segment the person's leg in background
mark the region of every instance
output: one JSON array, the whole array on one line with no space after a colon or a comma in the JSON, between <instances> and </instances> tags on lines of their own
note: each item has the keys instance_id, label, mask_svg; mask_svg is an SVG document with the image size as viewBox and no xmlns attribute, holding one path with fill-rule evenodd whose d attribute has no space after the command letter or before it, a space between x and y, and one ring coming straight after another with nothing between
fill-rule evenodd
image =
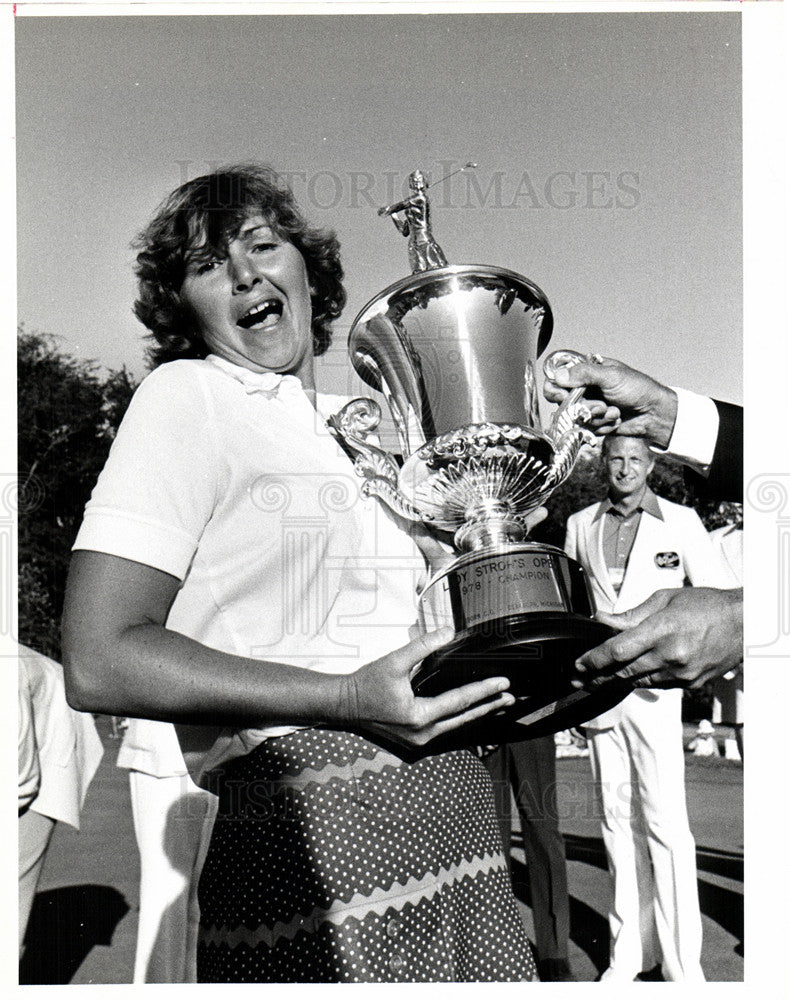
<instances>
[{"instance_id":1,"label":"person's leg in background","mask_svg":"<svg viewBox=\"0 0 790 1000\"><path fill-rule=\"evenodd\" d=\"M681 712L682 691L676 689L658 692L656 701L638 703L623 724L634 764L636 789L634 794L642 819L649 855L645 868L652 871L655 888L655 921L661 953L662 973L666 981L696 983L705 982L700 962L702 943L702 926L697 883L696 848L689 824L685 790L685 763L683 747Z\"/></svg>"},{"instance_id":2,"label":"person's leg in background","mask_svg":"<svg viewBox=\"0 0 790 1000\"><path fill-rule=\"evenodd\" d=\"M134 826L140 857L140 908L133 980L134 984L194 982L196 938L195 897L196 871L203 847L204 827L213 796L194 785L187 774L158 778L132 769L129 773Z\"/></svg>"},{"instance_id":3,"label":"person's leg in background","mask_svg":"<svg viewBox=\"0 0 790 1000\"><path fill-rule=\"evenodd\" d=\"M197 948L200 923L200 911L198 899L198 883L210 842L213 825L217 813L218 797L197 788L200 797L196 798L193 791L192 799L194 800L192 808L196 809L195 822L201 822L201 832L199 838L198 847L193 866L193 872L188 897L185 982L197 983ZM202 815L202 822L198 819Z\"/></svg>"},{"instance_id":4,"label":"person's leg in background","mask_svg":"<svg viewBox=\"0 0 790 1000\"><path fill-rule=\"evenodd\" d=\"M494 793L495 807L501 831L505 856L512 876L511 846L512 832L511 761L508 747L504 745L497 747L489 753L483 755L482 760L489 772L492 782Z\"/></svg>"},{"instance_id":5,"label":"person's leg in background","mask_svg":"<svg viewBox=\"0 0 790 1000\"><path fill-rule=\"evenodd\" d=\"M521 823L529 881L535 932L538 970L542 981L572 981L569 957L570 912L564 839L560 831L557 799L556 754L554 737L550 735L509 745L512 786Z\"/></svg>"},{"instance_id":6,"label":"person's leg in background","mask_svg":"<svg viewBox=\"0 0 790 1000\"><path fill-rule=\"evenodd\" d=\"M628 746L623 736L622 725L601 731L587 731L591 765L601 814L602 833L612 885L612 892L609 913L610 941L610 964L601 977L601 981L632 982L640 972L655 965L656 959L652 946L653 934L646 941L645 932L652 925L655 895L647 844L639 816L634 817L632 798L633 767Z\"/></svg>"},{"instance_id":7,"label":"person's leg in background","mask_svg":"<svg viewBox=\"0 0 790 1000\"><path fill-rule=\"evenodd\" d=\"M56 824L52 818L40 814L29 808L19 816L18 827L19 911L19 952L21 957L24 938L49 843Z\"/></svg>"}]
</instances>

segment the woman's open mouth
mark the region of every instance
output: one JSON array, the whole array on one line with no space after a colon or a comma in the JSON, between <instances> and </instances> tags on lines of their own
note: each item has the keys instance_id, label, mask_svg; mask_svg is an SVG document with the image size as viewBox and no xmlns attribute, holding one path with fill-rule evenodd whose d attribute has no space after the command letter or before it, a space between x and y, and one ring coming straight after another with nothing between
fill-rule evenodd
<instances>
[{"instance_id":1,"label":"woman's open mouth","mask_svg":"<svg viewBox=\"0 0 790 1000\"><path fill-rule=\"evenodd\" d=\"M283 302L277 299L268 299L255 305L237 321L237 325L246 330L257 329L265 329L276 324L283 315Z\"/></svg>"}]
</instances>

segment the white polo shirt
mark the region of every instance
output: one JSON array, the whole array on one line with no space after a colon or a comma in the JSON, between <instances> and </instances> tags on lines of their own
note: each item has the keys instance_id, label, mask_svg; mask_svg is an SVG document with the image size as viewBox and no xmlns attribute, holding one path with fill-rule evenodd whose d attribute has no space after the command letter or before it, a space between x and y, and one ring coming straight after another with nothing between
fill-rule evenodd
<instances>
[{"instance_id":1,"label":"white polo shirt","mask_svg":"<svg viewBox=\"0 0 790 1000\"><path fill-rule=\"evenodd\" d=\"M242 656L282 662L321 672L348 673L410 641L416 616L416 595L425 562L401 522L376 501L360 496L361 479L326 427L325 417L340 409L346 399L319 395L316 413L296 377L253 372L212 355L205 360L181 360L155 369L136 391L88 505L74 548L99 551L147 564L182 581L165 626L215 649ZM293 731L285 718L282 726L248 730L237 736L247 750L268 736ZM206 727L178 727L184 752L206 746Z\"/></svg>"}]
</instances>

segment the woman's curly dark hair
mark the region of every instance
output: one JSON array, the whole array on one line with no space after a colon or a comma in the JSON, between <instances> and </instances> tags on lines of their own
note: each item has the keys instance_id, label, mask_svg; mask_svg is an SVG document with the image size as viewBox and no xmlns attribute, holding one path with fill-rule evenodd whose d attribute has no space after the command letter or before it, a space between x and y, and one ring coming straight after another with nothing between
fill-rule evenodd
<instances>
[{"instance_id":1,"label":"woman's curly dark hair","mask_svg":"<svg viewBox=\"0 0 790 1000\"><path fill-rule=\"evenodd\" d=\"M221 255L250 214L261 213L272 227L299 250L305 261L311 292L314 355L324 354L331 342L331 322L340 315L346 300L337 238L332 232L310 227L299 211L290 188L271 167L255 165L238 165L218 170L184 183L163 202L154 218L133 244L137 250L138 297L133 312L150 331L148 357L151 367L176 359L204 358L209 352L180 296L189 255L197 249Z\"/></svg>"}]
</instances>

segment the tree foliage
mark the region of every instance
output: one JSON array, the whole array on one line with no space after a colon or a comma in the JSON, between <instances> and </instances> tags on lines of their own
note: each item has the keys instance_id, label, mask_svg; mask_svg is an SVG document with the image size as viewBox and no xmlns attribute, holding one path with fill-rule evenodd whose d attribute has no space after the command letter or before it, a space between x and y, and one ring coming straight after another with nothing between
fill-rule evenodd
<instances>
[{"instance_id":1,"label":"tree foliage","mask_svg":"<svg viewBox=\"0 0 790 1000\"><path fill-rule=\"evenodd\" d=\"M47 655L59 658L59 624L70 551L82 518L83 509L103 465L116 430L136 385L125 368L102 377L96 364L75 359L62 351L55 336L26 330L22 325L18 331L19 621L20 640Z\"/></svg>"}]
</instances>

